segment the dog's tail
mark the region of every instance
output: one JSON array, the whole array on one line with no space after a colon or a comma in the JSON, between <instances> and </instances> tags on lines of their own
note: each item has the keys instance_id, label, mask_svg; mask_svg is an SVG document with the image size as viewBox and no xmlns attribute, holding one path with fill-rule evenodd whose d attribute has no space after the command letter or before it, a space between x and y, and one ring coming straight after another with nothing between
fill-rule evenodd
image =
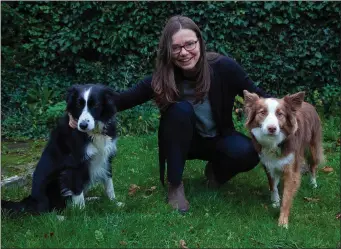
<instances>
[{"instance_id":1,"label":"dog's tail","mask_svg":"<svg viewBox=\"0 0 341 249\"><path fill-rule=\"evenodd\" d=\"M13 215L26 214L30 214L35 215L39 214L37 207L37 202L30 196L29 196L17 202L13 201L1 200L1 212L4 214Z\"/></svg>"}]
</instances>

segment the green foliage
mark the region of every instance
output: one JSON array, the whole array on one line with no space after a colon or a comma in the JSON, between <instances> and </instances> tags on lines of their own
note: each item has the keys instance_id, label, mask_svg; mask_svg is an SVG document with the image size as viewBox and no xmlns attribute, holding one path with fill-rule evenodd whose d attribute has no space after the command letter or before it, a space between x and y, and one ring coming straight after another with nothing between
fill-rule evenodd
<instances>
[{"instance_id":1,"label":"green foliage","mask_svg":"<svg viewBox=\"0 0 341 249\"><path fill-rule=\"evenodd\" d=\"M125 111L118 114L118 129L121 135L125 135L134 134L138 135L151 134L156 132L158 126L160 114L156 107L154 107L151 103L147 103L141 106L137 106L131 109Z\"/></svg>"},{"instance_id":2,"label":"green foliage","mask_svg":"<svg viewBox=\"0 0 341 249\"><path fill-rule=\"evenodd\" d=\"M207 50L220 52L236 59L259 86L271 94L280 96L302 90L306 91L307 98L320 106L321 110L331 115L340 108L339 68L340 26L340 3L331 1L319 2L209 2L168 1L164 2L112 2L108 1L82 2L73 1L13 2L1 2L2 24L1 28L2 36L1 56L2 62L2 120L14 119L8 115L19 110L26 113L27 109L45 113L46 108L43 103L55 104L61 101L66 88L75 82L80 83L99 82L110 86L117 90L125 89L133 85L144 76L152 73L158 43L162 28L169 17L178 14L188 15L197 23L203 32ZM122 123L122 127L131 132L142 122L137 118L146 110L142 107L123 115L122 120L131 124ZM147 114L149 120L138 133L143 133L154 121L154 114ZM45 99L34 99L36 95L42 96L45 90ZM17 128L21 130L27 129L22 125ZM27 96L33 93L32 98Z\"/></svg>"}]
</instances>

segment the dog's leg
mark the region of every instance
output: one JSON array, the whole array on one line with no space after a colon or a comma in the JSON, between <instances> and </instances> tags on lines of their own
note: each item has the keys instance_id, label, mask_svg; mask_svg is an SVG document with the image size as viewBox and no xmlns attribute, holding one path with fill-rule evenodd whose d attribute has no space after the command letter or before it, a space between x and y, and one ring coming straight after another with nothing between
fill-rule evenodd
<instances>
[{"instance_id":1,"label":"dog's leg","mask_svg":"<svg viewBox=\"0 0 341 249\"><path fill-rule=\"evenodd\" d=\"M107 177L104 181L104 185L106 193L109 199L113 201L116 201L116 199L113 183L112 177ZM122 206L125 205L121 202L116 202L116 205L118 206Z\"/></svg>"},{"instance_id":2,"label":"dog's leg","mask_svg":"<svg viewBox=\"0 0 341 249\"><path fill-rule=\"evenodd\" d=\"M280 175L276 174L275 173L273 180L273 192L272 190L271 195L272 207L275 208L279 208L280 206L280 198L278 190L278 186L280 179Z\"/></svg>"},{"instance_id":3,"label":"dog's leg","mask_svg":"<svg viewBox=\"0 0 341 249\"><path fill-rule=\"evenodd\" d=\"M313 143L310 146L311 157L310 164L310 168L309 166L310 172L310 182L313 188L317 188L316 175L316 170L318 165L320 161L320 157L321 157L318 153L317 145Z\"/></svg>"},{"instance_id":4,"label":"dog's leg","mask_svg":"<svg viewBox=\"0 0 341 249\"><path fill-rule=\"evenodd\" d=\"M293 167L296 165L288 165L284 167L284 186L282 202L280 213L280 216L278 221L278 225L284 227L284 228L288 228L288 219L292 202L296 192L299 187L300 183L301 175L298 167ZM294 172L294 169L298 169L296 170Z\"/></svg>"},{"instance_id":5,"label":"dog's leg","mask_svg":"<svg viewBox=\"0 0 341 249\"><path fill-rule=\"evenodd\" d=\"M76 206L80 208L81 209L83 209L85 206L85 202L84 193L82 192L78 195L72 195L72 202L73 206Z\"/></svg>"},{"instance_id":6,"label":"dog's leg","mask_svg":"<svg viewBox=\"0 0 341 249\"><path fill-rule=\"evenodd\" d=\"M316 171L317 165L313 164L315 165L311 165L310 168L310 184L311 184L313 188L317 188L318 184L317 186L316 175Z\"/></svg>"},{"instance_id":7,"label":"dog's leg","mask_svg":"<svg viewBox=\"0 0 341 249\"><path fill-rule=\"evenodd\" d=\"M112 178L110 177L109 177L104 180L104 184L105 190L107 195L110 200L115 200L116 197L115 194Z\"/></svg>"},{"instance_id":8,"label":"dog's leg","mask_svg":"<svg viewBox=\"0 0 341 249\"><path fill-rule=\"evenodd\" d=\"M271 191L271 199L272 205L274 208L278 208L280 205L280 199L278 191L278 186L277 188L280 178L280 177L276 175L273 178L270 173L264 165L263 166L263 167L267 176L269 185L270 193Z\"/></svg>"}]
</instances>

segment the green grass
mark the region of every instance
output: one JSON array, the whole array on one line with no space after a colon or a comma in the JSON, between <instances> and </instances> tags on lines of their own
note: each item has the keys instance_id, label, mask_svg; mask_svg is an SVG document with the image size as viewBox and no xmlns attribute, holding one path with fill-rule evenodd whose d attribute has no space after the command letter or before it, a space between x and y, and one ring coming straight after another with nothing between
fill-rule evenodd
<instances>
[{"instance_id":1,"label":"green grass","mask_svg":"<svg viewBox=\"0 0 341 249\"><path fill-rule=\"evenodd\" d=\"M88 192L87 196L101 196L100 200L88 201L84 210L69 208L62 213L66 217L65 221L58 221L55 212L38 216L28 216L13 218L2 216L1 233L2 247L67 248L134 248L180 248L180 240L184 240L189 248L333 248L340 247L340 221L334 217L340 210L340 156L339 131L340 119L325 122L325 139L326 163L320 166L317 179L319 186L316 190L310 187L308 174L303 176L301 186L295 198L289 221L289 229L278 228L277 223L279 210L271 208L266 175L259 166L249 172L238 175L218 190L207 189L203 173L205 162L197 160L189 161L186 165L184 176L185 192L191 206L190 211L183 216L165 204L166 191L159 182L159 175L157 161L157 143L156 136L135 137L121 137L118 141L118 153L113 163L113 178L117 199L125 203L124 207L118 208L106 198L102 186L98 186ZM19 199L29 194L30 186L2 189L2 199ZM140 187L131 197L128 193L131 183ZM320 169L326 165L334 168L334 172L326 173ZM315 202L307 202L304 197L319 199ZM156 185L155 191L150 189Z\"/></svg>"}]
</instances>

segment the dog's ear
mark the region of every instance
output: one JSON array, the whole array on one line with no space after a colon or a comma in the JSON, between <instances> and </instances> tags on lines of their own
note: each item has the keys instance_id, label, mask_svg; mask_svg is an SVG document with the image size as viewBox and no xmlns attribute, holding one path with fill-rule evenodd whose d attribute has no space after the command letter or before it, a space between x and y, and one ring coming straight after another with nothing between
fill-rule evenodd
<instances>
[{"instance_id":1,"label":"dog's ear","mask_svg":"<svg viewBox=\"0 0 341 249\"><path fill-rule=\"evenodd\" d=\"M299 108L301 108L301 106L304 100L305 92L299 92L294 94L285 96L283 99L287 106L292 112L292 114L289 114L288 117L287 121L287 125L290 130L290 133L295 133L298 128L297 120L296 115L294 115Z\"/></svg>"},{"instance_id":2,"label":"dog's ear","mask_svg":"<svg viewBox=\"0 0 341 249\"><path fill-rule=\"evenodd\" d=\"M304 100L305 92L302 91L291 95L288 95L283 98L286 103L289 104L290 107L293 112L296 112L301 106Z\"/></svg>"},{"instance_id":3,"label":"dog's ear","mask_svg":"<svg viewBox=\"0 0 341 249\"><path fill-rule=\"evenodd\" d=\"M249 91L245 90L243 91L244 97L244 111L246 115L246 120L245 125L248 129L255 117L255 113L252 108L256 102L257 101L259 100L259 96L257 94L248 92Z\"/></svg>"},{"instance_id":4,"label":"dog's ear","mask_svg":"<svg viewBox=\"0 0 341 249\"><path fill-rule=\"evenodd\" d=\"M247 106L253 105L255 102L259 100L259 96L257 94L248 92L247 90L243 90L244 98L244 105Z\"/></svg>"},{"instance_id":5,"label":"dog's ear","mask_svg":"<svg viewBox=\"0 0 341 249\"><path fill-rule=\"evenodd\" d=\"M251 128L251 125L254 120L256 116L256 112L250 108L246 108L245 106L244 110L246 111L244 111L246 115L245 127L249 129Z\"/></svg>"},{"instance_id":6,"label":"dog's ear","mask_svg":"<svg viewBox=\"0 0 341 249\"><path fill-rule=\"evenodd\" d=\"M79 85L73 85L69 87L66 92L66 96L65 100L67 104L67 105L66 109L69 110L70 108L70 106L74 98L77 96Z\"/></svg>"},{"instance_id":7,"label":"dog's ear","mask_svg":"<svg viewBox=\"0 0 341 249\"><path fill-rule=\"evenodd\" d=\"M244 102L246 102L246 104L252 104L258 100L259 100L259 96L255 93L251 93L246 90L243 90L244 98Z\"/></svg>"}]
</instances>

